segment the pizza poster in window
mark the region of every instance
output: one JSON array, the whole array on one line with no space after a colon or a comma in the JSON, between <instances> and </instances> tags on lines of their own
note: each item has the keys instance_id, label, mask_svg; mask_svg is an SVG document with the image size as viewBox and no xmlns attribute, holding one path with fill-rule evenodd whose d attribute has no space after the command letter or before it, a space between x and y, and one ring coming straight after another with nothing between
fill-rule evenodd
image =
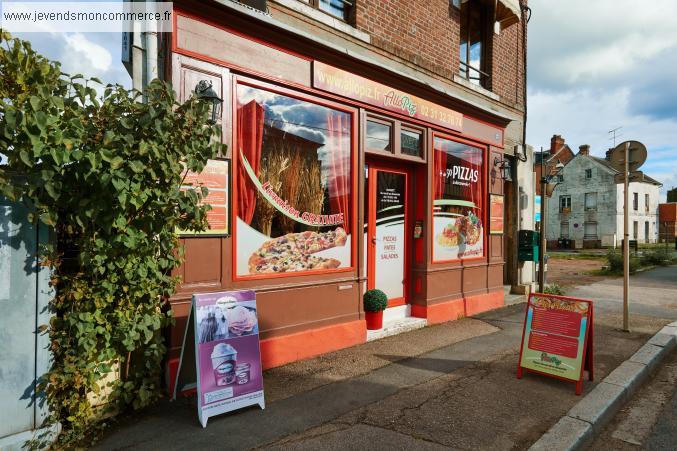
<instances>
[{"instance_id":1,"label":"pizza poster in window","mask_svg":"<svg viewBox=\"0 0 677 451\"><path fill-rule=\"evenodd\" d=\"M484 241L485 231L483 207L484 191L484 149L440 137L434 137L434 159L433 182L434 186L433 215L433 261L448 261L484 257Z\"/></svg>"},{"instance_id":2,"label":"pizza poster in window","mask_svg":"<svg viewBox=\"0 0 677 451\"><path fill-rule=\"evenodd\" d=\"M237 124L236 149L238 161L237 178L235 261L236 277L249 277L348 268L352 266L350 226L351 215L352 119L351 114L318 104L242 84L237 87Z\"/></svg>"}]
</instances>

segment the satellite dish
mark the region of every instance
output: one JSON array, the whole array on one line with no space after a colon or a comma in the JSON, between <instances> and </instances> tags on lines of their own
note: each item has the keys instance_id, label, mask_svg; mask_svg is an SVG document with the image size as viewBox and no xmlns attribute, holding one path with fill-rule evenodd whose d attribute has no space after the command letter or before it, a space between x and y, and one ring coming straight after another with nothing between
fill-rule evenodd
<instances>
[{"instance_id":1,"label":"satellite dish","mask_svg":"<svg viewBox=\"0 0 677 451\"><path fill-rule=\"evenodd\" d=\"M630 141L626 141L618 145L611 151L610 158L611 165L617 170L621 172L625 172L625 150L626 144L629 144L629 155L628 170L631 172L636 171L645 163L647 156L647 149L643 144L637 141L632 140Z\"/></svg>"}]
</instances>

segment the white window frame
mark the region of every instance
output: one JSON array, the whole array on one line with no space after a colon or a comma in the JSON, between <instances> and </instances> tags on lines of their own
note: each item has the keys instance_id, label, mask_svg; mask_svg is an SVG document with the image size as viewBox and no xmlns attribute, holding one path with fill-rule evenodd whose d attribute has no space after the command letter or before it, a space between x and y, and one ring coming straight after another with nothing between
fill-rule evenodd
<instances>
[{"instance_id":1,"label":"white window frame","mask_svg":"<svg viewBox=\"0 0 677 451\"><path fill-rule=\"evenodd\" d=\"M560 213L564 212L564 209L568 209L570 213L571 209L571 195L560 195L559 198L559 211Z\"/></svg>"}]
</instances>

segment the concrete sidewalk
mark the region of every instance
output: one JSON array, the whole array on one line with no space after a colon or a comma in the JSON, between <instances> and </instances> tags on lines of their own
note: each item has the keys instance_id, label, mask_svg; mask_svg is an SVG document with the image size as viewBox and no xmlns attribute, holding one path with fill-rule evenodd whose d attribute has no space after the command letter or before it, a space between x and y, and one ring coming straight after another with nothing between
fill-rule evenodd
<instances>
[{"instance_id":1,"label":"concrete sidewalk","mask_svg":"<svg viewBox=\"0 0 677 451\"><path fill-rule=\"evenodd\" d=\"M410 332L268 371L264 376L267 406L265 411L252 408L211 419L206 430L199 427L194 399L183 399L173 403L167 402L127 417L112 429L98 444L98 449L247 449L256 448L293 449L402 449L416 447L431 449L446 447L461 449L526 449L582 399L574 395L574 385L531 374L518 381L515 376L525 304L518 304L478 316ZM636 315L634 333L619 332L620 316L602 313L595 316L595 369L598 382L630 356L669 320ZM597 382L585 383L585 394L594 388Z\"/></svg>"}]
</instances>

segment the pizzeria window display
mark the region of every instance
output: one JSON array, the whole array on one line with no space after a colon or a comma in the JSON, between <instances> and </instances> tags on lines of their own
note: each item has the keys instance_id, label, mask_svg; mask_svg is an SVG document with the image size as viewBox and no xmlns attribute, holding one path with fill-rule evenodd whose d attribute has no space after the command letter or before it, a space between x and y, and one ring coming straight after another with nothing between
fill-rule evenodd
<instances>
[{"instance_id":1,"label":"pizzeria window display","mask_svg":"<svg viewBox=\"0 0 677 451\"><path fill-rule=\"evenodd\" d=\"M434 170L433 175L434 191L433 214L433 260L439 262L484 257L484 226L483 222L484 190L484 150L470 145L435 136L434 143Z\"/></svg>"},{"instance_id":2,"label":"pizzeria window display","mask_svg":"<svg viewBox=\"0 0 677 451\"><path fill-rule=\"evenodd\" d=\"M351 169L352 165L351 114L314 103L262 89L240 84L237 88L237 213L235 246L236 276L245 277L348 268L352 267L351 236Z\"/></svg>"}]
</instances>

